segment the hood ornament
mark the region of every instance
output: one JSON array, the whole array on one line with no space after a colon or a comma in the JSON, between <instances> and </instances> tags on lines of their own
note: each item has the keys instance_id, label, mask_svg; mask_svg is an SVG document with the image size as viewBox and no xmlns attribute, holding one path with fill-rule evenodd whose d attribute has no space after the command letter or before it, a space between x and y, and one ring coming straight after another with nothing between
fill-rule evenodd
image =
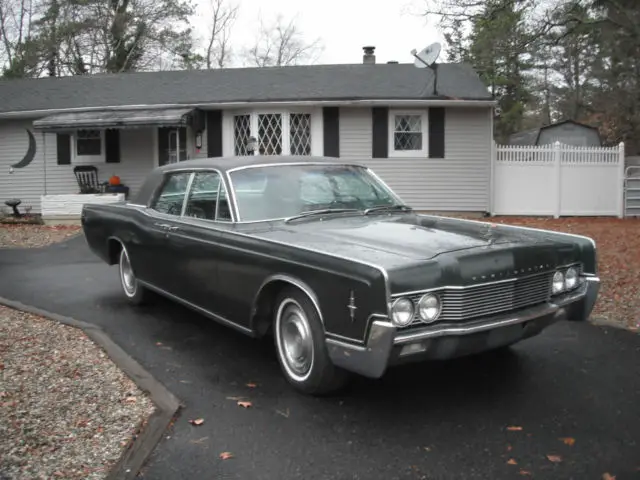
<instances>
[{"instance_id":1,"label":"hood ornament","mask_svg":"<svg viewBox=\"0 0 640 480\"><path fill-rule=\"evenodd\" d=\"M493 236L494 229L498 226L495 224L487 224L484 229L484 230L481 234L483 239L484 238L487 242L489 246L495 243L495 239Z\"/></svg>"}]
</instances>

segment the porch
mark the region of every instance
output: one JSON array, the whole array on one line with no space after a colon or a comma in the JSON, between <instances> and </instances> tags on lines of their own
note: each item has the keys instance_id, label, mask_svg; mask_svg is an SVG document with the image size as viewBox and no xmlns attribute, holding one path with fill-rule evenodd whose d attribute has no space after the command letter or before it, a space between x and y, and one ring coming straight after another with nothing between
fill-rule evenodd
<instances>
[{"instance_id":1,"label":"porch","mask_svg":"<svg viewBox=\"0 0 640 480\"><path fill-rule=\"evenodd\" d=\"M88 203L111 203L124 201L134 194L149 172L155 167L207 155L202 144L205 120L203 112L192 108L169 109L103 110L92 112L58 114L40 119L33 123L33 128L41 133L44 163L44 192L40 198L40 213L45 224L60 224L79 223L82 206Z\"/></svg>"}]
</instances>

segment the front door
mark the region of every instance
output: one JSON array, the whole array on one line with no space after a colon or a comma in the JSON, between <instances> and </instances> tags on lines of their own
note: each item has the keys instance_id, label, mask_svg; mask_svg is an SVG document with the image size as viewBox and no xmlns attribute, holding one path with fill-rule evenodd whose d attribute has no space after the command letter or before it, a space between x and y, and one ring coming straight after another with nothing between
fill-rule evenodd
<instances>
[{"instance_id":1,"label":"front door","mask_svg":"<svg viewBox=\"0 0 640 480\"><path fill-rule=\"evenodd\" d=\"M186 160L188 159L187 131L187 127L160 127L158 130L158 162L159 166Z\"/></svg>"}]
</instances>

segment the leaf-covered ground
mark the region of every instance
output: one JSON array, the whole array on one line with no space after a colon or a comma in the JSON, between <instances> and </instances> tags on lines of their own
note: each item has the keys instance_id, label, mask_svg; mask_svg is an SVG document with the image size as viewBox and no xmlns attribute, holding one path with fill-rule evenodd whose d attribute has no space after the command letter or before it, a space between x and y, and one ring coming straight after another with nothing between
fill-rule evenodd
<instances>
[{"instance_id":1,"label":"leaf-covered ground","mask_svg":"<svg viewBox=\"0 0 640 480\"><path fill-rule=\"evenodd\" d=\"M636 331L640 330L640 219L636 218L621 219L602 217L571 217L558 219L533 217L493 217L488 220L497 223L504 223L578 234L588 236L594 239L597 245L599 273L602 283L599 297L594 310L593 317L599 317Z\"/></svg>"},{"instance_id":2,"label":"leaf-covered ground","mask_svg":"<svg viewBox=\"0 0 640 480\"><path fill-rule=\"evenodd\" d=\"M46 246L63 241L71 237L81 233L81 227L77 225L64 225L56 226L8 224L0 224L0 248L37 248Z\"/></svg>"}]
</instances>

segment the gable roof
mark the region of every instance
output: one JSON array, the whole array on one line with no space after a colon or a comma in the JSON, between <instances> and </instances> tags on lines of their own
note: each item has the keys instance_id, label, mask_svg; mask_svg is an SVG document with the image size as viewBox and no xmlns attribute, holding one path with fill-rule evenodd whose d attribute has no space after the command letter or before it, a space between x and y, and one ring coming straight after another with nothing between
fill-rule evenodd
<instances>
[{"instance_id":1,"label":"gable roof","mask_svg":"<svg viewBox=\"0 0 640 480\"><path fill-rule=\"evenodd\" d=\"M343 64L278 67L146 72L9 80L0 80L0 113L99 107L118 107L130 105L184 105L241 102L269 102L339 100L426 100L431 99L492 100L490 93L472 67L466 64L438 64L438 96L433 96L433 72L429 69L419 69L410 64Z\"/></svg>"},{"instance_id":2,"label":"gable roof","mask_svg":"<svg viewBox=\"0 0 640 480\"><path fill-rule=\"evenodd\" d=\"M511 145L537 145L541 134L543 130L553 128L565 124L570 123L583 128L595 130L599 134L598 128L590 125L575 121L575 120L568 119L546 125L541 127L523 131L514 133L515 134L510 135L508 143Z\"/></svg>"}]
</instances>

